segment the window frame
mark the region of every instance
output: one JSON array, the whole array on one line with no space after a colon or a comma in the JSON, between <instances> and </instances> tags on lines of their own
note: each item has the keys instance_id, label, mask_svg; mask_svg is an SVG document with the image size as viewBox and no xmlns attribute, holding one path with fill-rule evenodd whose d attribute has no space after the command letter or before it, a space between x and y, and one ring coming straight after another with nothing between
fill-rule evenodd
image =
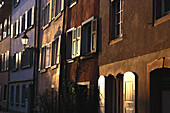
<instances>
[{"instance_id":1,"label":"window frame","mask_svg":"<svg viewBox=\"0 0 170 113\"><path fill-rule=\"evenodd\" d=\"M15 8L19 5L20 1L21 0L14 0L13 3L13 7ZM15 2L16 2L16 3L15 4Z\"/></svg>"}]
</instances>

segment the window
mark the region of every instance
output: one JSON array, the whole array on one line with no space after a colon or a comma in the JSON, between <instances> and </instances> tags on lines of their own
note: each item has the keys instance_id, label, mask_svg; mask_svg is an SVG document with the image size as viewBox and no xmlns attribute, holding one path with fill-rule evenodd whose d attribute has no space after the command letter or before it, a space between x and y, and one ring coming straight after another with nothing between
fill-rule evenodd
<instances>
[{"instance_id":1,"label":"window","mask_svg":"<svg viewBox=\"0 0 170 113\"><path fill-rule=\"evenodd\" d=\"M0 58L1 59L0 64L1 71L7 71L9 68L9 51L7 51L7 52L2 54Z\"/></svg>"},{"instance_id":2,"label":"window","mask_svg":"<svg viewBox=\"0 0 170 113\"><path fill-rule=\"evenodd\" d=\"M19 33L19 20L15 20L17 21L14 23L13 33L14 31L14 37L17 37Z\"/></svg>"},{"instance_id":3,"label":"window","mask_svg":"<svg viewBox=\"0 0 170 113\"><path fill-rule=\"evenodd\" d=\"M168 0L155 0L156 2L156 19L158 19L163 16L169 14L170 14L170 1Z\"/></svg>"},{"instance_id":4,"label":"window","mask_svg":"<svg viewBox=\"0 0 170 113\"><path fill-rule=\"evenodd\" d=\"M41 47L40 54L40 63L39 61L40 65L39 68L41 69L39 70L45 69L46 63L46 46L42 48Z\"/></svg>"},{"instance_id":5,"label":"window","mask_svg":"<svg viewBox=\"0 0 170 113\"><path fill-rule=\"evenodd\" d=\"M18 5L20 0L14 0L13 5L15 7Z\"/></svg>"},{"instance_id":6,"label":"window","mask_svg":"<svg viewBox=\"0 0 170 113\"><path fill-rule=\"evenodd\" d=\"M8 27L7 29L8 24L8 20L6 19L5 18L4 25L3 34L3 38L6 38L7 36L7 35Z\"/></svg>"},{"instance_id":7,"label":"window","mask_svg":"<svg viewBox=\"0 0 170 113\"><path fill-rule=\"evenodd\" d=\"M56 0L55 15L56 17L60 12L61 11L61 7L62 3L61 5L62 0Z\"/></svg>"},{"instance_id":8,"label":"window","mask_svg":"<svg viewBox=\"0 0 170 113\"><path fill-rule=\"evenodd\" d=\"M10 35L11 25L11 17L9 15L8 24L8 35Z\"/></svg>"},{"instance_id":9,"label":"window","mask_svg":"<svg viewBox=\"0 0 170 113\"><path fill-rule=\"evenodd\" d=\"M3 38L3 24L0 24L0 42Z\"/></svg>"},{"instance_id":10,"label":"window","mask_svg":"<svg viewBox=\"0 0 170 113\"><path fill-rule=\"evenodd\" d=\"M82 44L82 50L81 48L82 52L82 56L83 55L91 53L95 53L97 48L97 19L95 19L89 22L84 25L83 26Z\"/></svg>"},{"instance_id":11,"label":"window","mask_svg":"<svg viewBox=\"0 0 170 113\"><path fill-rule=\"evenodd\" d=\"M24 84L22 87L22 101L21 101L23 105L25 105L26 93L26 86Z\"/></svg>"},{"instance_id":12,"label":"window","mask_svg":"<svg viewBox=\"0 0 170 113\"><path fill-rule=\"evenodd\" d=\"M22 26L21 24L22 28L22 32L25 31L25 13L22 17Z\"/></svg>"},{"instance_id":13,"label":"window","mask_svg":"<svg viewBox=\"0 0 170 113\"><path fill-rule=\"evenodd\" d=\"M18 86L16 86L16 101L15 102L17 106L19 103L20 91L20 87Z\"/></svg>"},{"instance_id":14,"label":"window","mask_svg":"<svg viewBox=\"0 0 170 113\"><path fill-rule=\"evenodd\" d=\"M52 50L51 63L52 66L58 64L59 64L60 52L60 46L61 40L61 36L57 37L52 43Z\"/></svg>"},{"instance_id":15,"label":"window","mask_svg":"<svg viewBox=\"0 0 170 113\"><path fill-rule=\"evenodd\" d=\"M4 89L3 92L4 90L3 95L3 100L6 100L7 98L7 85L4 85Z\"/></svg>"},{"instance_id":16,"label":"window","mask_svg":"<svg viewBox=\"0 0 170 113\"><path fill-rule=\"evenodd\" d=\"M51 20L50 14L51 10L50 12L50 1L42 10L42 19L43 19L42 23L42 27L46 26L49 22L50 20L51 22L50 18Z\"/></svg>"},{"instance_id":17,"label":"window","mask_svg":"<svg viewBox=\"0 0 170 113\"><path fill-rule=\"evenodd\" d=\"M45 67L47 68L51 66L51 56L52 48L52 44L51 43L47 45L46 48L46 64L45 62L46 66Z\"/></svg>"},{"instance_id":18,"label":"window","mask_svg":"<svg viewBox=\"0 0 170 113\"><path fill-rule=\"evenodd\" d=\"M23 68L30 67L33 63L33 48L26 48L25 51L24 50L22 55L21 62L21 67Z\"/></svg>"},{"instance_id":19,"label":"window","mask_svg":"<svg viewBox=\"0 0 170 113\"><path fill-rule=\"evenodd\" d=\"M10 98L10 102L13 103L14 101L14 86L11 86Z\"/></svg>"},{"instance_id":20,"label":"window","mask_svg":"<svg viewBox=\"0 0 170 113\"><path fill-rule=\"evenodd\" d=\"M34 24L34 5L28 12L27 27L28 28L32 25Z\"/></svg>"},{"instance_id":21,"label":"window","mask_svg":"<svg viewBox=\"0 0 170 113\"><path fill-rule=\"evenodd\" d=\"M55 65L59 64L60 58L60 50L61 36L57 37L54 41L50 43L46 46L41 49L40 54L40 61L39 68L40 70L51 67L51 66L55 66Z\"/></svg>"},{"instance_id":22,"label":"window","mask_svg":"<svg viewBox=\"0 0 170 113\"><path fill-rule=\"evenodd\" d=\"M12 65L13 63L12 68L13 71L18 69L19 63L19 53L15 53L13 57L13 60Z\"/></svg>"},{"instance_id":23,"label":"window","mask_svg":"<svg viewBox=\"0 0 170 113\"><path fill-rule=\"evenodd\" d=\"M110 9L110 40L113 40L122 36L122 10L123 12L122 8L122 4L121 2L123 1L119 0L113 0L115 1L111 2Z\"/></svg>"}]
</instances>

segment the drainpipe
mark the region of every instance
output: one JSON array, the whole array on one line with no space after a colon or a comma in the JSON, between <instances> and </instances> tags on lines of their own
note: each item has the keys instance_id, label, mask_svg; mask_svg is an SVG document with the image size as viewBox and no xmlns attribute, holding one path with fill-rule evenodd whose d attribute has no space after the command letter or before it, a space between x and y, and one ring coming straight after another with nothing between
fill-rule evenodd
<instances>
[{"instance_id":1,"label":"drainpipe","mask_svg":"<svg viewBox=\"0 0 170 113\"><path fill-rule=\"evenodd\" d=\"M40 32L40 19L39 21L40 17L40 6L41 0L35 0L35 5L34 20L34 27L35 31L34 38L34 52L35 50L34 55L33 61L34 61L33 65L34 63L33 79L33 100L34 104L33 104L34 106L32 107L36 107L35 104L35 100L37 96L38 90L38 75L39 59L39 48ZM35 109L36 108L33 108L33 112L36 112ZM37 12L38 10L38 14L37 16ZM37 19L38 17L38 21Z\"/></svg>"},{"instance_id":2,"label":"drainpipe","mask_svg":"<svg viewBox=\"0 0 170 113\"><path fill-rule=\"evenodd\" d=\"M66 77L67 74L66 74L66 29L67 29L67 21L68 21L68 0L64 0L64 10L63 10L63 26L62 26L61 51L60 51L60 54L61 54L61 67L60 67L60 76L59 76L59 112L61 112L62 109L64 110L64 113L65 113L65 107L64 106L61 106L61 102L63 102L63 100L62 100L63 98L62 98L62 93L65 99L65 89L62 83L61 83L66 82L66 78L68 78ZM61 109L61 107L63 108Z\"/></svg>"}]
</instances>

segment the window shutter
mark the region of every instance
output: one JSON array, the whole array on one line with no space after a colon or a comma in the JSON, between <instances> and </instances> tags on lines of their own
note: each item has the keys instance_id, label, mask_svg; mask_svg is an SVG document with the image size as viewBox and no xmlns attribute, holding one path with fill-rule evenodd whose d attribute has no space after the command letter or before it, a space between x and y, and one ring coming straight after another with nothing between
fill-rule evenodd
<instances>
[{"instance_id":1,"label":"window shutter","mask_svg":"<svg viewBox=\"0 0 170 113\"><path fill-rule=\"evenodd\" d=\"M76 54L76 27L72 32L72 58L75 58Z\"/></svg>"},{"instance_id":2,"label":"window shutter","mask_svg":"<svg viewBox=\"0 0 170 113\"><path fill-rule=\"evenodd\" d=\"M2 39L2 24L0 24L0 42Z\"/></svg>"},{"instance_id":3,"label":"window shutter","mask_svg":"<svg viewBox=\"0 0 170 113\"><path fill-rule=\"evenodd\" d=\"M32 14L31 25L34 25L34 5L32 8Z\"/></svg>"},{"instance_id":4,"label":"window shutter","mask_svg":"<svg viewBox=\"0 0 170 113\"><path fill-rule=\"evenodd\" d=\"M9 51L7 51L6 54L6 70L9 70Z\"/></svg>"},{"instance_id":5,"label":"window shutter","mask_svg":"<svg viewBox=\"0 0 170 113\"><path fill-rule=\"evenodd\" d=\"M77 46L76 52L76 56L80 56L81 44L81 27L80 25L77 29L77 43L76 48Z\"/></svg>"},{"instance_id":6,"label":"window shutter","mask_svg":"<svg viewBox=\"0 0 170 113\"><path fill-rule=\"evenodd\" d=\"M1 65L2 67L2 55L0 55L0 72L2 71L1 68L2 69Z\"/></svg>"},{"instance_id":7,"label":"window shutter","mask_svg":"<svg viewBox=\"0 0 170 113\"><path fill-rule=\"evenodd\" d=\"M19 27L19 20L17 20L16 23L16 30L15 28L16 32L16 36L17 36L19 32L18 33Z\"/></svg>"},{"instance_id":8,"label":"window shutter","mask_svg":"<svg viewBox=\"0 0 170 113\"><path fill-rule=\"evenodd\" d=\"M4 53L4 71L6 71L6 67L7 57L6 55L8 54Z\"/></svg>"},{"instance_id":9,"label":"window shutter","mask_svg":"<svg viewBox=\"0 0 170 113\"><path fill-rule=\"evenodd\" d=\"M42 49L40 49L39 58L39 72L41 70L41 66L42 60L41 62L42 58L41 60L42 56L41 58L42 53L41 55Z\"/></svg>"},{"instance_id":10,"label":"window shutter","mask_svg":"<svg viewBox=\"0 0 170 113\"><path fill-rule=\"evenodd\" d=\"M13 24L11 24L11 38L13 38Z\"/></svg>"},{"instance_id":11,"label":"window shutter","mask_svg":"<svg viewBox=\"0 0 170 113\"><path fill-rule=\"evenodd\" d=\"M50 43L49 46L49 67L51 67L51 63L52 59L51 60L52 56L51 58L52 54L52 43Z\"/></svg>"},{"instance_id":12,"label":"window shutter","mask_svg":"<svg viewBox=\"0 0 170 113\"><path fill-rule=\"evenodd\" d=\"M44 27L45 23L44 25L45 22L45 18L44 20L45 16L44 18L45 9L43 9L42 12L42 27Z\"/></svg>"},{"instance_id":13,"label":"window shutter","mask_svg":"<svg viewBox=\"0 0 170 113\"><path fill-rule=\"evenodd\" d=\"M50 0L50 4L49 13L49 22L51 22L52 18L52 0Z\"/></svg>"},{"instance_id":14,"label":"window shutter","mask_svg":"<svg viewBox=\"0 0 170 113\"><path fill-rule=\"evenodd\" d=\"M59 64L60 60L60 52L61 40L61 36L59 36L58 42L58 46L57 50L58 48L57 53L57 62L55 63Z\"/></svg>"},{"instance_id":15,"label":"window shutter","mask_svg":"<svg viewBox=\"0 0 170 113\"><path fill-rule=\"evenodd\" d=\"M97 19L95 19L91 21L91 53L92 53L96 52L97 44Z\"/></svg>"},{"instance_id":16,"label":"window shutter","mask_svg":"<svg viewBox=\"0 0 170 113\"><path fill-rule=\"evenodd\" d=\"M7 33L8 29L7 30L8 21L9 20L5 19L4 24L3 34L3 38L7 37Z\"/></svg>"},{"instance_id":17,"label":"window shutter","mask_svg":"<svg viewBox=\"0 0 170 113\"><path fill-rule=\"evenodd\" d=\"M22 55L20 51L18 54L18 63L19 69L21 66L21 55Z\"/></svg>"},{"instance_id":18,"label":"window shutter","mask_svg":"<svg viewBox=\"0 0 170 113\"><path fill-rule=\"evenodd\" d=\"M14 55L16 55L15 59L16 57L15 62L15 66L16 68L14 69L17 69L19 64L19 54L17 53Z\"/></svg>"},{"instance_id":19,"label":"window shutter","mask_svg":"<svg viewBox=\"0 0 170 113\"><path fill-rule=\"evenodd\" d=\"M10 35L11 22L10 17L9 15L8 24L8 35Z\"/></svg>"},{"instance_id":20,"label":"window shutter","mask_svg":"<svg viewBox=\"0 0 170 113\"><path fill-rule=\"evenodd\" d=\"M23 32L22 31L22 16L20 16L20 27L19 25L20 28L19 33Z\"/></svg>"},{"instance_id":21,"label":"window shutter","mask_svg":"<svg viewBox=\"0 0 170 113\"><path fill-rule=\"evenodd\" d=\"M135 75L131 72L126 72L124 75L124 79L123 84L124 82L123 87L123 94L124 100L123 98L124 102L123 100L124 105L123 109L123 113L135 113Z\"/></svg>"},{"instance_id":22,"label":"window shutter","mask_svg":"<svg viewBox=\"0 0 170 113\"><path fill-rule=\"evenodd\" d=\"M1 65L1 71L4 71L4 54L2 54L2 58L1 62L2 60Z\"/></svg>"},{"instance_id":23,"label":"window shutter","mask_svg":"<svg viewBox=\"0 0 170 113\"><path fill-rule=\"evenodd\" d=\"M64 0L61 0L61 12L64 8Z\"/></svg>"},{"instance_id":24,"label":"window shutter","mask_svg":"<svg viewBox=\"0 0 170 113\"><path fill-rule=\"evenodd\" d=\"M27 25L28 17L28 11L26 11L25 14L25 31L27 29Z\"/></svg>"},{"instance_id":25,"label":"window shutter","mask_svg":"<svg viewBox=\"0 0 170 113\"><path fill-rule=\"evenodd\" d=\"M45 68L48 68L49 66L49 45L47 45L46 48L46 64Z\"/></svg>"}]
</instances>

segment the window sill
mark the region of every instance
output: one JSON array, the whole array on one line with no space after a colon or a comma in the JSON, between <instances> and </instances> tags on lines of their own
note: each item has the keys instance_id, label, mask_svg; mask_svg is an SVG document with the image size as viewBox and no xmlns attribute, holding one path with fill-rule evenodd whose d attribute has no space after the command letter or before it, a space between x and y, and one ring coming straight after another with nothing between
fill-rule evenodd
<instances>
[{"instance_id":1,"label":"window sill","mask_svg":"<svg viewBox=\"0 0 170 113\"><path fill-rule=\"evenodd\" d=\"M156 26L169 20L170 20L170 14L168 14L164 16L156 20L155 19L154 26Z\"/></svg>"},{"instance_id":2,"label":"window sill","mask_svg":"<svg viewBox=\"0 0 170 113\"><path fill-rule=\"evenodd\" d=\"M89 54L87 57L87 55L85 56L81 56L80 59L83 60L88 59L93 57L93 54Z\"/></svg>"},{"instance_id":3,"label":"window sill","mask_svg":"<svg viewBox=\"0 0 170 113\"><path fill-rule=\"evenodd\" d=\"M123 39L122 35L121 37L111 40L108 45L112 45L119 42L123 40Z\"/></svg>"},{"instance_id":4,"label":"window sill","mask_svg":"<svg viewBox=\"0 0 170 113\"><path fill-rule=\"evenodd\" d=\"M52 71L53 70L57 68L58 67L57 63L56 65L51 66Z\"/></svg>"},{"instance_id":5,"label":"window sill","mask_svg":"<svg viewBox=\"0 0 170 113\"><path fill-rule=\"evenodd\" d=\"M24 69L32 67L30 66L32 65L28 65L27 66L23 66L20 68Z\"/></svg>"},{"instance_id":6,"label":"window sill","mask_svg":"<svg viewBox=\"0 0 170 113\"><path fill-rule=\"evenodd\" d=\"M17 71L17 68L15 69L10 70L13 72L15 72Z\"/></svg>"},{"instance_id":7,"label":"window sill","mask_svg":"<svg viewBox=\"0 0 170 113\"><path fill-rule=\"evenodd\" d=\"M66 59L67 63L73 63L74 61L74 59L67 59L67 61Z\"/></svg>"},{"instance_id":8,"label":"window sill","mask_svg":"<svg viewBox=\"0 0 170 113\"><path fill-rule=\"evenodd\" d=\"M45 67L45 69L41 69L40 72L40 73L44 73L48 71L47 70Z\"/></svg>"},{"instance_id":9,"label":"window sill","mask_svg":"<svg viewBox=\"0 0 170 113\"><path fill-rule=\"evenodd\" d=\"M77 4L77 0L76 0L72 2L71 2L69 6L69 8L71 8Z\"/></svg>"},{"instance_id":10,"label":"window sill","mask_svg":"<svg viewBox=\"0 0 170 113\"><path fill-rule=\"evenodd\" d=\"M33 28L34 24L32 25L28 28L27 27L27 31L31 30Z\"/></svg>"},{"instance_id":11,"label":"window sill","mask_svg":"<svg viewBox=\"0 0 170 113\"><path fill-rule=\"evenodd\" d=\"M46 24L43 28L42 26L42 30L43 30L47 29L50 25L50 23Z\"/></svg>"},{"instance_id":12,"label":"window sill","mask_svg":"<svg viewBox=\"0 0 170 113\"><path fill-rule=\"evenodd\" d=\"M14 36L14 38L18 38L19 36L19 34L18 34Z\"/></svg>"},{"instance_id":13,"label":"window sill","mask_svg":"<svg viewBox=\"0 0 170 113\"><path fill-rule=\"evenodd\" d=\"M55 21L59 19L61 16L61 12L55 16L54 19Z\"/></svg>"}]
</instances>

